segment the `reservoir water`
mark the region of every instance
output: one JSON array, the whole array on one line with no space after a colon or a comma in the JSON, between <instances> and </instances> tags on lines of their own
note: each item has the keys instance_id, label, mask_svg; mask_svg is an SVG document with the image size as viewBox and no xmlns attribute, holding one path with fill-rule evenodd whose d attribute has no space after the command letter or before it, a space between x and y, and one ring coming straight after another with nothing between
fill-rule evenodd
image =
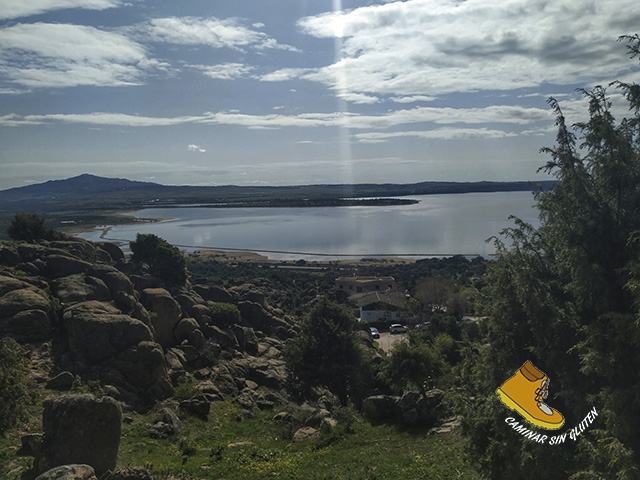
<instances>
[{"instance_id":1,"label":"reservoir water","mask_svg":"<svg viewBox=\"0 0 640 480\"><path fill-rule=\"evenodd\" d=\"M405 197L419 200L418 204L395 206L321 207L311 208L149 208L132 213L134 217L152 219L171 218L157 222L114 226L108 230L102 239L103 229L80 234L84 238L95 241L111 240L124 242L134 240L137 233L153 233L173 244L191 250L207 248L258 251L273 259L306 259L315 260L348 256L356 258L394 255L416 258L429 256L462 254L488 256L496 252L493 242L486 243L487 238L498 235L503 228L515 226L508 216L513 215L536 226L539 222L531 192L484 193L429 195Z\"/></svg>"}]
</instances>

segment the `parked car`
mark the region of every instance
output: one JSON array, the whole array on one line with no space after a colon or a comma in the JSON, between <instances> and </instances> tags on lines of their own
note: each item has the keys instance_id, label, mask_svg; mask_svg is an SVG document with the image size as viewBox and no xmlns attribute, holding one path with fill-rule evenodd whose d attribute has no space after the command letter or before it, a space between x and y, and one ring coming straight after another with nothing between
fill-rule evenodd
<instances>
[{"instance_id":1,"label":"parked car","mask_svg":"<svg viewBox=\"0 0 640 480\"><path fill-rule=\"evenodd\" d=\"M374 338L380 338L380 334L377 328L373 327L369 327L369 331L373 339Z\"/></svg>"},{"instance_id":2,"label":"parked car","mask_svg":"<svg viewBox=\"0 0 640 480\"><path fill-rule=\"evenodd\" d=\"M402 333L406 333L407 330L405 326L400 324L392 324L389 329L389 333L391 334Z\"/></svg>"}]
</instances>

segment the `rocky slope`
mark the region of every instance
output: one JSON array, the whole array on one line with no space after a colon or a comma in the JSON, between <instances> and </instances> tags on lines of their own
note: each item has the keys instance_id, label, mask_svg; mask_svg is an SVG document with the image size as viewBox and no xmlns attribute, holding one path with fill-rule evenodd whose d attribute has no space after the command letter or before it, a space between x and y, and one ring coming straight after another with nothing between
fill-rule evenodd
<instances>
[{"instance_id":1,"label":"rocky slope","mask_svg":"<svg viewBox=\"0 0 640 480\"><path fill-rule=\"evenodd\" d=\"M9 243L0 245L0 336L12 336L30 352L32 365L31 378L45 389L65 391L79 385L89 385L114 399L123 411L146 410L171 397L177 387L191 394L176 407L206 418L211 401L233 398L243 407L269 408L277 401L278 393L264 394L261 385L279 391L287 375L280 354L284 341L296 332L296 327L283 312L268 305L263 294L252 285L244 285L227 290L219 286L204 284L168 285L129 262L123 252L116 245L105 243L97 244L77 239L63 241L29 243ZM240 321L229 326L214 315L209 307L212 301L234 304L240 312ZM153 434L160 436L173 433L169 408L165 425L155 425ZM39 445L33 446L36 463L45 464ZM56 461L48 461L47 466L55 465Z\"/></svg>"}]
</instances>

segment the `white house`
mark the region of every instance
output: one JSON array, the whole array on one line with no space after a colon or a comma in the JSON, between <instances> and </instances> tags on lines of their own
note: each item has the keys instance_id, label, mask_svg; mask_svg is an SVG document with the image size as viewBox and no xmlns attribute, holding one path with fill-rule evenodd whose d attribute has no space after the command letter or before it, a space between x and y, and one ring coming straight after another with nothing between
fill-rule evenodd
<instances>
[{"instance_id":1,"label":"white house","mask_svg":"<svg viewBox=\"0 0 640 480\"><path fill-rule=\"evenodd\" d=\"M388 321L392 323L400 323L404 315L404 308L405 296L399 292L368 292L352 297L357 303L360 310L360 318L362 322L366 323Z\"/></svg>"}]
</instances>

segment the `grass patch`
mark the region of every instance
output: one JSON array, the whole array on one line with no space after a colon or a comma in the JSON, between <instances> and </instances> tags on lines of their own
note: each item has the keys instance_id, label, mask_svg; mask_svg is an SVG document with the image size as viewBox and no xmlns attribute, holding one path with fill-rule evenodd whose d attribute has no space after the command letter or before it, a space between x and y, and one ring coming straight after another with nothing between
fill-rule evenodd
<instances>
[{"instance_id":1,"label":"grass patch","mask_svg":"<svg viewBox=\"0 0 640 480\"><path fill-rule=\"evenodd\" d=\"M243 480L271 478L317 480L339 479L398 480L432 478L445 479L481 479L466 457L467 440L459 435L440 436L428 435L423 431L401 429L391 425L372 425L359 418L347 429L323 430L315 440L295 444L277 427L272 419L275 411L257 412L254 418L238 420L239 408L231 402L213 402L208 422L192 417L183 418L184 428L179 437L157 440L146 437L146 426L153 421L152 416L134 415L132 424L124 425L119 457L119 466L145 466L157 479L174 475L182 478Z\"/></svg>"},{"instance_id":2,"label":"grass patch","mask_svg":"<svg viewBox=\"0 0 640 480\"><path fill-rule=\"evenodd\" d=\"M0 478L7 479L20 478L21 474L31 468L33 463L33 458L29 457L17 456L17 452L21 444L21 435L17 430L13 430L5 436L0 436Z\"/></svg>"}]
</instances>

